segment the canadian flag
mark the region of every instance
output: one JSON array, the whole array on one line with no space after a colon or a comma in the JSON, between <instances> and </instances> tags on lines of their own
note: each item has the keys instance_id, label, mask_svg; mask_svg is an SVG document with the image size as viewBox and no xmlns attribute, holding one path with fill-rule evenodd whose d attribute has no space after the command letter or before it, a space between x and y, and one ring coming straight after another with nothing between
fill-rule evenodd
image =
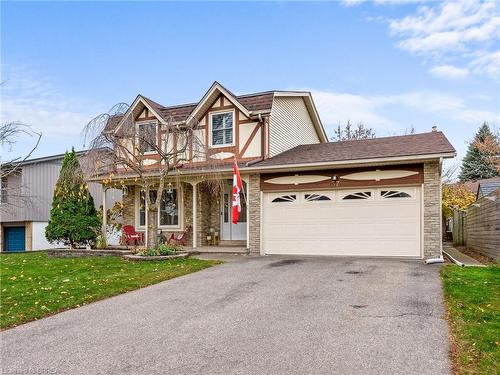
<instances>
[{"instance_id":1,"label":"canadian flag","mask_svg":"<svg viewBox=\"0 0 500 375\"><path fill-rule=\"evenodd\" d=\"M241 205L240 194L242 191L242 183L241 178L236 160L235 159L233 169L233 179L232 202L232 223L237 225L239 217L241 210Z\"/></svg>"}]
</instances>

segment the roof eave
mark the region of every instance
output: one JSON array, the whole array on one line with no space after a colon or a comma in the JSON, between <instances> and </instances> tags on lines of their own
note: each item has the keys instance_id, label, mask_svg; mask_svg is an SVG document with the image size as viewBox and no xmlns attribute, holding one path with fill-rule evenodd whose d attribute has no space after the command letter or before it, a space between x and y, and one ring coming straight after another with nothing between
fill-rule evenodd
<instances>
[{"instance_id":1,"label":"roof eave","mask_svg":"<svg viewBox=\"0 0 500 375\"><path fill-rule=\"evenodd\" d=\"M405 156L378 158L362 159L358 159L338 161L319 162L313 163L306 163L286 164L270 166L259 166L257 165L241 169L247 171L256 171L271 172L287 170L315 170L328 168L353 167L373 165L378 165L399 163L408 163L421 162L443 158L454 158L457 154L454 152L446 152L444 153L428 154Z\"/></svg>"},{"instance_id":2,"label":"roof eave","mask_svg":"<svg viewBox=\"0 0 500 375\"><path fill-rule=\"evenodd\" d=\"M208 110L204 107L210 99L213 99L213 95L217 92L217 97L221 94L225 96L229 100L247 117L251 117L251 114L246 107L242 105L234 95L226 89L219 83L216 80L212 85L207 91L202 98L198 103L198 105L194 108L189 117L190 117L187 121L188 123L192 121L200 121L197 117L200 111L204 113Z\"/></svg>"},{"instance_id":3,"label":"roof eave","mask_svg":"<svg viewBox=\"0 0 500 375\"><path fill-rule=\"evenodd\" d=\"M420 163L425 161L436 160L442 158L452 158L457 155L453 153L428 154L412 156L385 158L362 159L354 160L331 162L313 163L291 164L287 164L275 166L265 166L261 167L255 166L243 167L239 168L241 173L267 173L289 171L319 170L329 168L335 169L342 168L351 168L363 166L392 165L397 164ZM207 168L203 169L186 171L179 169L171 172L171 177L185 177L203 175L214 171L213 169ZM127 181L134 180L137 176L133 175L125 176L116 175L116 180L122 180ZM217 173L232 173L233 167L229 166L223 168L217 169ZM102 181L103 177L90 178L90 181L97 182ZM150 176L155 176L153 171Z\"/></svg>"},{"instance_id":4,"label":"roof eave","mask_svg":"<svg viewBox=\"0 0 500 375\"><path fill-rule=\"evenodd\" d=\"M140 101L149 111L150 111L157 117L160 123L165 124L167 124L166 123L162 116L155 109L151 107L146 99L146 98L139 94L127 110L123 115L122 119L119 122L113 131L116 132L122 125L125 120L128 116L134 109Z\"/></svg>"}]
</instances>

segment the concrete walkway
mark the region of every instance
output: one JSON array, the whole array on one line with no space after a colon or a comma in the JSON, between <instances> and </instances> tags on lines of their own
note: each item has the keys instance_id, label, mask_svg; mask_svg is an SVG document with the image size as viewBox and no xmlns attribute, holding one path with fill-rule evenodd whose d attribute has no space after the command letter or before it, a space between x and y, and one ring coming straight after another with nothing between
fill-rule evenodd
<instances>
[{"instance_id":1,"label":"concrete walkway","mask_svg":"<svg viewBox=\"0 0 500 375\"><path fill-rule=\"evenodd\" d=\"M447 325L445 321L438 265L424 265L420 262L384 259L250 257L238 255L226 255L227 263L49 317L0 333L2 373L105 374L310 374L381 374L430 375L449 374Z\"/></svg>"},{"instance_id":2,"label":"concrete walkway","mask_svg":"<svg viewBox=\"0 0 500 375\"><path fill-rule=\"evenodd\" d=\"M471 267L483 267L486 266L475 259L461 252L449 244L445 243L443 246L443 253L453 262L460 266Z\"/></svg>"}]
</instances>

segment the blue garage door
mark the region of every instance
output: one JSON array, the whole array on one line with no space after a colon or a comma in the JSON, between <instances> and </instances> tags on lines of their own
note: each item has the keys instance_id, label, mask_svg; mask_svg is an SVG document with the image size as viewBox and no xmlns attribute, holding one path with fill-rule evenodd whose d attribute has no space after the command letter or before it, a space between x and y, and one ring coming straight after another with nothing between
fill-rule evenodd
<instances>
[{"instance_id":1,"label":"blue garage door","mask_svg":"<svg viewBox=\"0 0 500 375\"><path fill-rule=\"evenodd\" d=\"M5 250L8 252L20 252L25 251L25 227L4 227L5 245Z\"/></svg>"}]
</instances>

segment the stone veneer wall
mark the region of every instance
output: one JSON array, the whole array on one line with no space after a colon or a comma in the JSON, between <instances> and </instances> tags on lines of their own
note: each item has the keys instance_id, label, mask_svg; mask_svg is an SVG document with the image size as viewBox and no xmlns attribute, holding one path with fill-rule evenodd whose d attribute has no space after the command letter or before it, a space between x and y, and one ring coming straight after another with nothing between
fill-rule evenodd
<instances>
[{"instance_id":1,"label":"stone veneer wall","mask_svg":"<svg viewBox=\"0 0 500 375\"><path fill-rule=\"evenodd\" d=\"M424 254L424 259L437 258L441 256L441 208L440 201L441 189L441 174L439 161L424 162L424 184L423 188L424 210L423 214L424 236L423 240Z\"/></svg>"},{"instance_id":2,"label":"stone veneer wall","mask_svg":"<svg viewBox=\"0 0 500 375\"><path fill-rule=\"evenodd\" d=\"M128 193L122 197L123 209L123 225L131 225L135 226L135 191L140 187L132 185L128 185Z\"/></svg>"},{"instance_id":3,"label":"stone veneer wall","mask_svg":"<svg viewBox=\"0 0 500 375\"><path fill-rule=\"evenodd\" d=\"M261 203L260 180L260 174L254 174L249 176L249 198L248 196L249 204L249 250L252 253L260 253L260 236L261 214Z\"/></svg>"},{"instance_id":4,"label":"stone veneer wall","mask_svg":"<svg viewBox=\"0 0 500 375\"><path fill-rule=\"evenodd\" d=\"M188 227L192 227L193 219L193 212L192 208L193 208L192 200L193 196L192 194L193 192L192 185L186 183L182 183L183 197L183 222L184 226L183 227L185 231ZM187 242L187 246L192 246L193 240L192 232L188 235Z\"/></svg>"}]
</instances>

